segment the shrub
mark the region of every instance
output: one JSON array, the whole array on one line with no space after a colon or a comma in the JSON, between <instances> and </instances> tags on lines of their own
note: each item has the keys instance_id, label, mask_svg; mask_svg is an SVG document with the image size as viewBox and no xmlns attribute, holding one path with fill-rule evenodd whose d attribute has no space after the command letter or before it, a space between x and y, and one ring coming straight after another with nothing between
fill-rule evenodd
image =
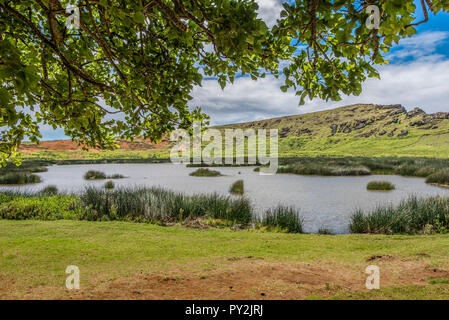
<instances>
[{"instance_id":1,"label":"shrub","mask_svg":"<svg viewBox=\"0 0 449 320\"><path fill-rule=\"evenodd\" d=\"M367 190L374 191L390 191L395 189L395 185L387 181L371 181L373 182L369 182L367 186Z\"/></svg>"},{"instance_id":2,"label":"shrub","mask_svg":"<svg viewBox=\"0 0 449 320\"><path fill-rule=\"evenodd\" d=\"M244 184L243 180L238 180L232 184L229 191L233 194L242 195L244 194Z\"/></svg>"},{"instance_id":3,"label":"shrub","mask_svg":"<svg viewBox=\"0 0 449 320\"><path fill-rule=\"evenodd\" d=\"M398 206L380 206L368 213L358 209L351 217L350 229L352 233L374 233L387 234L406 233L410 234L417 233L426 233L430 230L432 232L445 233L449 231L449 198L445 197L433 197L425 199L414 196L402 201Z\"/></svg>"},{"instance_id":4,"label":"shrub","mask_svg":"<svg viewBox=\"0 0 449 320\"><path fill-rule=\"evenodd\" d=\"M1 203L0 206L0 218L5 219L21 220L26 219L52 220L61 219L77 219L80 215L80 205L79 198L75 196L57 195L58 196L42 197L25 197L21 196L15 197L13 201Z\"/></svg>"},{"instance_id":5,"label":"shrub","mask_svg":"<svg viewBox=\"0 0 449 320\"><path fill-rule=\"evenodd\" d=\"M93 180L102 179L106 179L106 177L105 173L98 171L92 170L90 170L85 173L84 178L86 180Z\"/></svg>"},{"instance_id":6,"label":"shrub","mask_svg":"<svg viewBox=\"0 0 449 320\"><path fill-rule=\"evenodd\" d=\"M441 170L432 174L427 178L426 183L438 184L442 185L449 186L449 170Z\"/></svg>"},{"instance_id":7,"label":"shrub","mask_svg":"<svg viewBox=\"0 0 449 320\"><path fill-rule=\"evenodd\" d=\"M262 219L262 225L269 227L276 227L284 230L289 233L303 233L303 228L302 226L303 222L299 215L299 212L293 207L278 206L273 209L268 209L265 213Z\"/></svg>"},{"instance_id":8,"label":"shrub","mask_svg":"<svg viewBox=\"0 0 449 320\"><path fill-rule=\"evenodd\" d=\"M108 181L104 184L104 188L107 189L114 189L115 186L113 181Z\"/></svg>"},{"instance_id":9,"label":"shrub","mask_svg":"<svg viewBox=\"0 0 449 320\"><path fill-rule=\"evenodd\" d=\"M221 176L221 173L217 171L208 169L206 168L200 168L195 171L191 173L190 172L190 176L207 177L212 177Z\"/></svg>"},{"instance_id":10,"label":"shrub","mask_svg":"<svg viewBox=\"0 0 449 320\"><path fill-rule=\"evenodd\" d=\"M10 172L12 173L8 173L1 175L0 176L0 184L24 184L37 183L41 182L41 181L40 177L34 174L17 172Z\"/></svg>"}]
</instances>

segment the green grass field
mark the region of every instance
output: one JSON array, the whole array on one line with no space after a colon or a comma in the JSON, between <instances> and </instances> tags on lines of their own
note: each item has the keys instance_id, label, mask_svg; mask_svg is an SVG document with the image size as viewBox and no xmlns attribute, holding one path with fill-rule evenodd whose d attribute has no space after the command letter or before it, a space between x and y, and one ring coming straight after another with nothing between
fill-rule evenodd
<instances>
[{"instance_id":1,"label":"green grass field","mask_svg":"<svg viewBox=\"0 0 449 320\"><path fill-rule=\"evenodd\" d=\"M218 229L196 230L179 226L163 227L150 224L121 222L50 221L14 221L0 220L0 299L20 298L58 298L145 298L149 299L186 298L200 299L204 298L301 299L378 299L426 299L430 298L449 299L449 235L390 236L372 235L347 235L341 236L235 231ZM380 266L381 273L381 289L369 291L364 287L366 276L364 269L371 264ZM68 265L77 265L80 269L81 291L70 291L65 288L65 270Z\"/></svg>"}]
</instances>

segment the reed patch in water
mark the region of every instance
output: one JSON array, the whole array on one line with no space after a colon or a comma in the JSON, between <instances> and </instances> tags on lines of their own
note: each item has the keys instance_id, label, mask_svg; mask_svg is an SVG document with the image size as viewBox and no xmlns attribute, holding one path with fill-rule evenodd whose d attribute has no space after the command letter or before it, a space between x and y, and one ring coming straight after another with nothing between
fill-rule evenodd
<instances>
[{"instance_id":1,"label":"reed patch in water","mask_svg":"<svg viewBox=\"0 0 449 320\"><path fill-rule=\"evenodd\" d=\"M221 174L220 172L215 170L211 170L207 168L200 168L190 173L190 176L201 177L212 177L221 176Z\"/></svg>"},{"instance_id":2,"label":"reed patch in water","mask_svg":"<svg viewBox=\"0 0 449 320\"><path fill-rule=\"evenodd\" d=\"M232 194L239 195L243 195L244 193L244 181L242 180L236 180L231 186L229 192Z\"/></svg>"},{"instance_id":3,"label":"reed patch in water","mask_svg":"<svg viewBox=\"0 0 449 320\"><path fill-rule=\"evenodd\" d=\"M94 170L88 170L84 175L84 179L87 180L94 180L113 179L121 179L126 177L120 174L107 175L103 172Z\"/></svg>"},{"instance_id":4,"label":"reed patch in water","mask_svg":"<svg viewBox=\"0 0 449 320\"><path fill-rule=\"evenodd\" d=\"M436 172L432 174L426 179L426 183L433 184L435 184L449 187L449 170L445 169L447 170L441 170Z\"/></svg>"},{"instance_id":5,"label":"reed patch in water","mask_svg":"<svg viewBox=\"0 0 449 320\"><path fill-rule=\"evenodd\" d=\"M449 232L449 197L441 197L419 198L413 195L396 206L391 205L383 206L379 206L372 211L368 212L361 210L356 210L351 218L350 229L352 233L396 234L436 233L445 233Z\"/></svg>"},{"instance_id":6,"label":"reed patch in water","mask_svg":"<svg viewBox=\"0 0 449 320\"><path fill-rule=\"evenodd\" d=\"M372 191L390 191L395 190L395 185L390 182L386 181L372 181L367 184L367 190Z\"/></svg>"},{"instance_id":7,"label":"reed patch in water","mask_svg":"<svg viewBox=\"0 0 449 320\"><path fill-rule=\"evenodd\" d=\"M15 172L11 172L1 175L0 176L0 184L7 185L17 185L26 184L37 183L41 182L41 181L40 177L34 174L29 173Z\"/></svg>"},{"instance_id":8,"label":"reed patch in water","mask_svg":"<svg viewBox=\"0 0 449 320\"><path fill-rule=\"evenodd\" d=\"M274 208L266 210L263 217L262 216L261 224L266 227L271 228L278 228L285 231L289 233L303 233L303 221L299 214L299 211L292 207L284 206L280 205Z\"/></svg>"}]
</instances>

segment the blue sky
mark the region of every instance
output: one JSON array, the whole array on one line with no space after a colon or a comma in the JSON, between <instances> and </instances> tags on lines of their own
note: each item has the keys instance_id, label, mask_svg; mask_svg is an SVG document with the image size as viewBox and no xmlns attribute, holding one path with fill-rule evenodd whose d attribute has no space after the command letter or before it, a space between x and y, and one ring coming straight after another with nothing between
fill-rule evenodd
<instances>
[{"instance_id":1,"label":"blue sky","mask_svg":"<svg viewBox=\"0 0 449 320\"><path fill-rule=\"evenodd\" d=\"M441 14L437 16L430 15L430 21L417 27L419 33L413 37L402 40L399 44L389 55L390 65L379 68L382 80L370 79L363 84L363 93L359 96L344 97L342 101L335 102L331 101L327 102L318 99L307 102L305 106L298 107L298 97L290 90L286 93L282 93L279 89L283 81L270 77L256 81L245 78L238 78L233 85L227 86L223 92L213 80L204 81L203 86L194 90L193 95L194 99L192 104L200 106L210 115L212 124L221 124L256 120L317 111L358 103L395 104L401 104L408 109L419 107L428 112L449 111L449 37L449 14ZM278 13L281 9L281 0L258 0L260 7L259 12L264 20L269 24L273 24ZM422 21L423 15L420 8L417 12L417 21Z\"/></svg>"},{"instance_id":2,"label":"blue sky","mask_svg":"<svg viewBox=\"0 0 449 320\"><path fill-rule=\"evenodd\" d=\"M281 80L269 76L264 79L253 81L246 77L237 78L233 85L228 85L223 91L215 80L204 80L202 87L195 88L192 94L194 98L191 105L201 107L206 113L210 115L212 124L222 124L258 120L269 118L330 109L350 104L361 103L390 104L401 104L408 109L419 107L428 112L449 112L449 14L440 14L436 16L430 14L428 22L417 27L418 35L401 41L397 47L389 53L390 65L379 68L382 80L370 79L363 84L363 93L357 97L344 97L342 101L334 102L327 102L319 100L308 101L304 106L298 107L298 98L292 90L284 94L279 88L282 84ZM259 13L268 25L273 25L281 10L281 0L257 0L260 6ZM66 139L62 129L53 130L50 126L43 126L41 131L44 140ZM417 21L421 21L424 17L420 8L417 12ZM416 1L419 9L421 1Z\"/></svg>"}]
</instances>

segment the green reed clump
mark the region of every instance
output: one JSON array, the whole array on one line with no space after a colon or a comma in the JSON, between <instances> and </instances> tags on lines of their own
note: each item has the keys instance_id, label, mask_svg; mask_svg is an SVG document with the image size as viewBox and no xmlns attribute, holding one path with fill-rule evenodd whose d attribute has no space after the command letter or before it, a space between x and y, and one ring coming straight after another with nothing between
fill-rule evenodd
<instances>
[{"instance_id":1,"label":"green reed clump","mask_svg":"<svg viewBox=\"0 0 449 320\"><path fill-rule=\"evenodd\" d=\"M242 195L244 194L244 184L243 180L236 180L231 186L229 191L231 194Z\"/></svg>"},{"instance_id":2,"label":"green reed clump","mask_svg":"<svg viewBox=\"0 0 449 320\"><path fill-rule=\"evenodd\" d=\"M284 173L304 174L315 175L366 175L368 170L373 174L396 174L404 176L409 176L426 177L440 170L449 168L449 159L415 158L398 158L392 157L380 158L370 157L372 158L360 157L290 157L288 158L280 158L279 163L281 167L279 172ZM359 174L357 169L363 169Z\"/></svg>"},{"instance_id":3,"label":"green reed clump","mask_svg":"<svg viewBox=\"0 0 449 320\"><path fill-rule=\"evenodd\" d=\"M205 168L200 168L194 171L195 172L190 173L190 176L203 177L212 177L221 176L221 173L218 171L212 170Z\"/></svg>"},{"instance_id":4,"label":"green reed clump","mask_svg":"<svg viewBox=\"0 0 449 320\"><path fill-rule=\"evenodd\" d=\"M215 194L209 195L196 195L190 196L153 187L154 188L124 188L108 191L103 189L87 188L81 196L82 201L87 213L86 218L90 220L96 220L105 218L109 219L155 221L153 220L168 222L181 221L188 217L208 217L218 219L223 219L240 223L250 223L252 220L252 209L248 200L243 198L233 199Z\"/></svg>"},{"instance_id":5,"label":"green reed clump","mask_svg":"<svg viewBox=\"0 0 449 320\"><path fill-rule=\"evenodd\" d=\"M108 181L104 184L104 188L107 189L114 189L115 185L113 181Z\"/></svg>"},{"instance_id":6,"label":"green reed clump","mask_svg":"<svg viewBox=\"0 0 449 320\"><path fill-rule=\"evenodd\" d=\"M405 164L395 168L394 173L398 175L405 176L417 176L418 171L422 170L421 169L419 166L412 164Z\"/></svg>"},{"instance_id":7,"label":"green reed clump","mask_svg":"<svg viewBox=\"0 0 449 320\"><path fill-rule=\"evenodd\" d=\"M0 184L26 184L37 183L41 182L41 181L40 177L34 174L29 173L15 172L11 172L1 175L0 176Z\"/></svg>"},{"instance_id":8,"label":"green reed clump","mask_svg":"<svg viewBox=\"0 0 449 320\"><path fill-rule=\"evenodd\" d=\"M352 233L398 234L405 233L409 234L422 233L432 233L430 232L444 233L449 232L449 197L440 197L420 198L413 196L404 200L397 206L390 205L386 206L380 206L372 211L367 213L362 210L357 210L351 217L350 229Z\"/></svg>"},{"instance_id":9,"label":"green reed clump","mask_svg":"<svg viewBox=\"0 0 449 320\"><path fill-rule=\"evenodd\" d=\"M309 164L305 165L297 164L282 166L278 169L277 173L290 173L304 175L309 175L332 176L355 176L370 175L371 171L366 167L358 166L350 167L352 166L331 166L319 164Z\"/></svg>"},{"instance_id":10,"label":"green reed clump","mask_svg":"<svg viewBox=\"0 0 449 320\"><path fill-rule=\"evenodd\" d=\"M103 172L98 171L94 170L88 170L84 175L84 179L87 180L93 180L102 179L106 179L106 174Z\"/></svg>"},{"instance_id":11,"label":"green reed clump","mask_svg":"<svg viewBox=\"0 0 449 320\"><path fill-rule=\"evenodd\" d=\"M426 183L438 184L442 185L449 186L449 170L447 169L445 170L441 170L434 173L428 176Z\"/></svg>"},{"instance_id":12,"label":"green reed clump","mask_svg":"<svg viewBox=\"0 0 449 320\"><path fill-rule=\"evenodd\" d=\"M369 182L367 186L367 190L374 191L390 191L395 189L395 185L390 182L386 181L371 181L373 182Z\"/></svg>"},{"instance_id":13,"label":"green reed clump","mask_svg":"<svg viewBox=\"0 0 449 320\"><path fill-rule=\"evenodd\" d=\"M56 186L52 185L48 185L38 192L39 195L47 196L51 196L56 195L58 194L58 190Z\"/></svg>"},{"instance_id":14,"label":"green reed clump","mask_svg":"<svg viewBox=\"0 0 449 320\"><path fill-rule=\"evenodd\" d=\"M125 176L120 174L107 175L103 172L94 170L89 170L89 171L85 173L84 178L86 180L93 180L112 179L120 179L125 178Z\"/></svg>"},{"instance_id":15,"label":"green reed clump","mask_svg":"<svg viewBox=\"0 0 449 320\"><path fill-rule=\"evenodd\" d=\"M289 233L303 233L303 221L298 212L295 208L280 205L274 208L266 210L262 218L261 225L271 228L279 228Z\"/></svg>"}]
</instances>

